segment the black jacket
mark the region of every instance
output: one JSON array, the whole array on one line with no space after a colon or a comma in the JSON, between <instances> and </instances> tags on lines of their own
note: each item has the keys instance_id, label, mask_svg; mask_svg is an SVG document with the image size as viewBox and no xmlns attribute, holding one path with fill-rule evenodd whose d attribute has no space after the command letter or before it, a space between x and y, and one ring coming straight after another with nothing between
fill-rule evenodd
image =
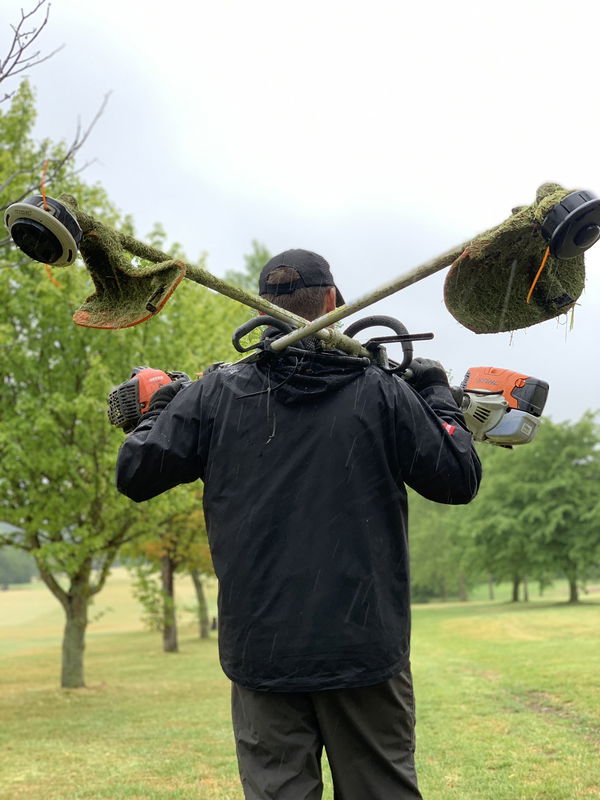
<instances>
[{"instance_id":1,"label":"black jacket","mask_svg":"<svg viewBox=\"0 0 600 800\"><path fill-rule=\"evenodd\" d=\"M150 412L120 448L117 467L117 487L137 503L197 478L204 480L204 506L211 552L219 585L219 640L221 664L227 676L242 686L257 690L298 691L352 687L379 683L400 672L409 658L410 625L406 484L433 501L456 504L469 502L477 492L482 470L464 421L447 387L435 386L417 394L406 382L357 361L307 353L303 358L285 357L266 363L227 367L209 374L180 391L161 414Z\"/></svg>"}]
</instances>

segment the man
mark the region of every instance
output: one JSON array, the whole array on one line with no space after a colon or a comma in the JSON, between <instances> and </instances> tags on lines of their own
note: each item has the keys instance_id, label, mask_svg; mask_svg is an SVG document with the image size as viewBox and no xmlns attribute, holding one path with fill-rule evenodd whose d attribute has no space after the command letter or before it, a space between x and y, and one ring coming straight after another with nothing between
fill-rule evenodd
<instances>
[{"instance_id":1,"label":"man","mask_svg":"<svg viewBox=\"0 0 600 800\"><path fill-rule=\"evenodd\" d=\"M267 354L258 363L224 367L183 388L176 383L159 389L141 423L119 450L117 487L138 503L179 484L202 478L208 535L219 586L219 648L222 667L232 682L232 711L239 767L246 800L318 800L322 795L321 754L326 747L337 800L398 800L420 798L414 766L414 707L409 658L410 634L406 484L433 501L456 504L469 502L477 492L482 470L462 416L451 395L444 369L435 361L415 360L412 385L361 359L322 350L318 340L310 337L281 355ZM311 320L343 303L326 261L315 253L295 249L271 258L260 275L260 296Z\"/></svg>"}]
</instances>

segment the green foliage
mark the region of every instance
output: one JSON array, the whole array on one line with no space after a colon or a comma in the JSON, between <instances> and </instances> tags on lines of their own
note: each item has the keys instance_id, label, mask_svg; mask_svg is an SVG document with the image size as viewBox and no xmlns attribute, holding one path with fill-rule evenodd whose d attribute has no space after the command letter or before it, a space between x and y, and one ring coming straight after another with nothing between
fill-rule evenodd
<instances>
[{"instance_id":1,"label":"green foliage","mask_svg":"<svg viewBox=\"0 0 600 800\"><path fill-rule=\"evenodd\" d=\"M14 202L39 175L40 162L46 153L44 143L40 144L34 142L30 136L36 117L33 92L28 82L23 81L8 106L0 110L0 172L4 180L14 175L10 183L10 201ZM2 206L6 199L2 196ZM14 174L20 170L20 174Z\"/></svg>"},{"instance_id":2,"label":"green foliage","mask_svg":"<svg viewBox=\"0 0 600 800\"><path fill-rule=\"evenodd\" d=\"M245 268L243 271L229 270L225 272L225 280L243 289L256 293L258 290L258 281L261 270L271 257L270 253L266 246L256 240L252 240L252 253L244 255Z\"/></svg>"},{"instance_id":3,"label":"green foliage","mask_svg":"<svg viewBox=\"0 0 600 800\"><path fill-rule=\"evenodd\" d=\"M155 632L163 632L164 624L164 603L169 600L161 589L160 582L152 564L148 563L142 563L135 566L132 570L133 581L132 586L133 595L143 608L142 621L147 630Z\"/></svg>"},{"instance_id":4,"label":"green foliage","mask_svg":"<svg viewBox=\"0 0 600 800\"><path fill-rule=\"evenodd\" d=\"M175 499L176 512L162 524L154 526L128 544L123 551L132 564L130 568L134 579L135 595L143 610L142 618L148 629L164 633L168 626L176 625L176 610L175 599L165 588L167 563L169 571L190 573L198 594L198 605L202 605L202 575L214 575L202 505L202 493L197 485L183 485L165 495L164 501ZM199 615L204 610L197 606L194 610Z\"/></svg>"},{"instance_id":5,"label":"green foliage","mask_svg":"<svg viewBox=\"0 0 600 800\"><path fill-rule=\"evenodd\" d=\"M92 422L102 417L103 380L112 356L106 340L97 346L69 321L76 296L87 291L85 275L77 271L62 271L59 287L49 280L42 265L32 263L9 242L0 249L0 301L4 312L0 335L4 379L0 389L2 416L0 423L0 455L4 467L0 487L0 503L5 519L25 529L23 538L7 540L35 555L43 577L47 576L60 596L62 577L90 568L91 554L98 552L96 561L101 577L116 541L131 521L125 505L107 507L102 500L112 490L108 455L117 442L115 432ZM58 157L63 145L35 145L30 134L34 119L33 94L24 82L6 112L0 112L0 139L4 169L16 176L6 187L0 199L2 206L8 205L30 181L39 157L49 151ZM86 187L74 174L74 164L67 163L58 179L75 186L86 201L114 216L102 189Z\"/></svg>"},{"instance_id":6,"label":"green foliage","mask_svg":"<svg viewBox=\"0 0 600 800\"><path fill-rule=\"evenodd\" d=\"M565 576L570 584L570 601L577 601L579 588L599 570L600 560L600 431L593 414L587 412L579 422L554 423L550 420L543 421L536 439L529 445L508 451L501 448L482 446L479 451L483 462L484 476L479 495L468 507L450 508L430 504L418 497L411 495L411 547L414 600L460 596L457 584L462 580L468 585L486 576L513 582L516 592L520 583L527 578L537 580L543 589L556 576Z\"/></svg>"},{"instance_id":7,"label":"green foliage","mask_svg":"<svg viewBox=\"0 0 600 800\"><path fill-rule=\"evenodd\" d=\"M579 422L556 424L549 420L544 421L536 438L530 446L514 450L501 465L502 451L487 460L491 475L482 491L482 496L471 521L476 531L476 542L484 556L487 568L498 577L532 576L543 581L552 575L563 574L575 584L587 577L588 571L597 564L600 553L600 508L598 498L598 487L600 480L600 433L592 414L587 413Z\"/></svg>"},{"instance_id":8,"label":"green foliage","mask_svg":"<svg viewBox=\"0 0 600 800\"><path fill-rule=\"evenodd\" d=\"M4 466L0 478L0 517L25 531L21 535L0 534L0 544L10 544L34 555L43 580L64 607L67 621L77 625L77 643L71 648L81 656L90 598L100 590L122 543L192 511L198 500L186 486L139 506L119 494L114 487L114 463L123 433L107 424L106 397L112 386L128 378L132 368L141 364L186 371L193 375L212 362L232 358L231 331L245 319L246 309L226 298L185 281L163 312L137 328L111 332L79 328L72 323L71 316L92 287L86 271L72 267L54 271L59 284L50 280L42 265L31 262L8 241L0 246L0 304L3 310L0 335L3 380L0 386L0 460ZM0 151L4 173L16 176L5 185L0 204L9 205L31 178L34 164L44 152L60 153L63 145L35 144L30 133L35 116L32 93L25 82L5 112L0 112ZM51 193L57 194L67 189L78 197L83 209L114 225L119 219L100 186L87 187L76 174L74 164L67 160ZM165 234L158 226L151 236L154 242L163 246ZM132 230L131 220L124 220L123 227ZM68 623L65 642L71 636Z\"/></svg>"},{"instance_id":9,"label":"green foliage","mask_svg":"<svg viewBox=\"0 0 600 800\"><path fill-rule=\"evenodd\" d=\"M426 500L413 492L409 492L410 510L410 525L411 581L413 602L426 602L437 597L444 600L458 598L465 599L468 588L479 576L477 570L472 568L469 536L461 521L461 513L465 511L464 507L455 507L436 504Z\"/></svg>"},{"instance_id":10,"label":"green foliage","mask_svg":"<svg viewBox=\"0 0 600 800\"><path fill-rule=\"evenodd\" d=\"M466 514L471 529L477 556L482 568L496 579L521 580L524 576L541 575L543 571L538 552L527 529L518 523L517 519L525 508L536 501L535 492L527 491L527 468L525 464L529 450L538 446L535 441L530 445L510 451L499 448L481 448L484 467L484 477L480 494Z\"/></svg>"},{"instance_id":11,"label":"green foliage","mask_svg":"<svg viewBox=\"0 0 600 800\"><path fill-rule=\"evenodd\" d=\"M588 578L600 563L600 496L598 490L600 483L600 429L593 414L587 412L579 422L558 424L547 421L541 430L534 449L527 453L528 483L532 493L537 490L536 500L523 509L522 524L532 531L532 541L540 554L540 560L546 571L564 574L571 584L573 590Z\"/></svg>"}]
</instances>

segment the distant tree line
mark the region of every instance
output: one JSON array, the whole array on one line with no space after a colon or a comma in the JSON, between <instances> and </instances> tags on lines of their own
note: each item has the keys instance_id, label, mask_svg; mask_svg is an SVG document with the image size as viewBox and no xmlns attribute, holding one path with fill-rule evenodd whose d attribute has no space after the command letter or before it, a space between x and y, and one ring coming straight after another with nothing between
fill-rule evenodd
<instances>
[{"instance_id":1,"label":"distant tree line","mask_svg":"<svg viewBox=\"0 0 600 800\"><path fill-rule=\"evenodd\" d=\"M545 419L533 443L510 450L487 445L478 446L485 473L478 497L467 508L434 505L411 493L410 501L410 525L413 600L419 602L435 599L468 598L469 589L477 583L489 581L491 597L494 583L508 580L512 585L511 600L528 599L530 582L536 582L542 590L558 577L568 580L568 602L577 603L586 581L600 578L600 429L593 413L588 412L577 422L556 423Z\"/></svg>"},{"instance_id":2,"label":"distant tree line","mask_svg":"<svg viewBox=\"0 0 600 800\"><path fill-rule=\"evenodd\" d=\"M2 547L0 550L0 590L7 590L12 585L29 583L37 573L35 561L30 555L14 547Z\"/></svg>"}]
</instances>

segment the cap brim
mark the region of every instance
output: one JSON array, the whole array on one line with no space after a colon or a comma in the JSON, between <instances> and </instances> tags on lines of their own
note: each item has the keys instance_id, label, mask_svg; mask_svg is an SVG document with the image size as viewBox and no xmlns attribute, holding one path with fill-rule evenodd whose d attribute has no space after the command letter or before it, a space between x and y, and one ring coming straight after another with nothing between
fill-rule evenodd
<instances>
[{"instance_id":1,"label":"cap brim","mask_svg":"<svg viewBox=\"0 0 600 800\"><path fill-rule=\"evenodd\" d=\"M345 305L345 302L343 297L337 286L335 287L336 291L336 307L339 307Z\"/></svg>"}]
</instances>

